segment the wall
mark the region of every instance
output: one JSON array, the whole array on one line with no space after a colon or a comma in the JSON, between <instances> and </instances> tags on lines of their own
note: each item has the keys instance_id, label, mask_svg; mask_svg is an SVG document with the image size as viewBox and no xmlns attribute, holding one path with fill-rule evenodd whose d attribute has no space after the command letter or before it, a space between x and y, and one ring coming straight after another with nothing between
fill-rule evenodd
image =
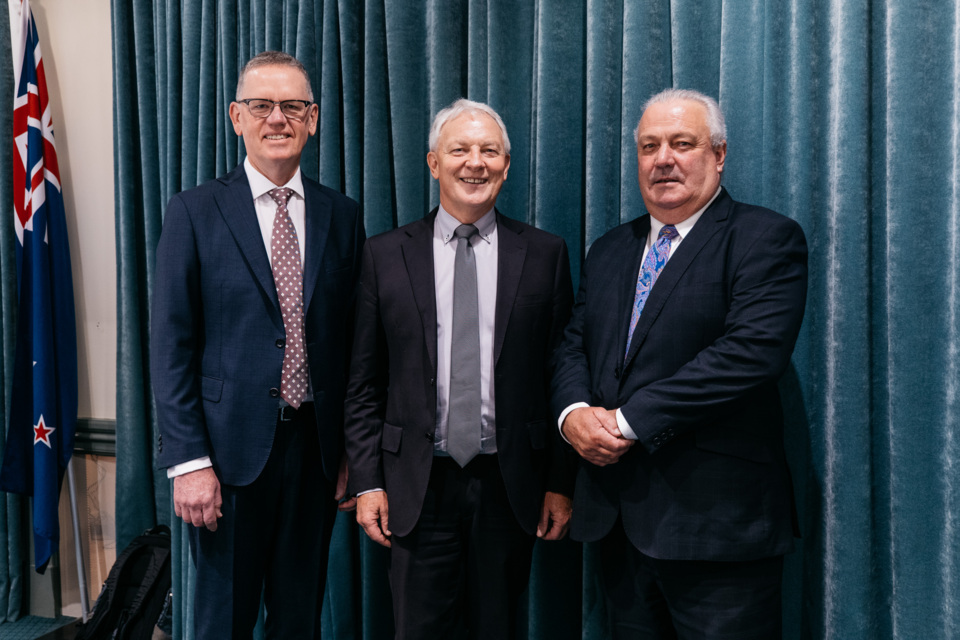
<instances>
[{"instance_id":1,"label":"wall","mask_svg":"<svg viewBox=\"0 0 960 640\"><path fill-rule=\"evenodd\" d=\"M39 31L53 114L54 130L63 187L70 242L77 316L79 371L79 418L115 419L116 323L116 267L115 262L110 1L106 0L32 0L31 4Z\"/></svg>"},{"instance_id":2,"label":"wall","mask_svg":"<svg viewBox=\"0 0 960 640\"><path fill-rule=\"evenodd\" d=\"M40 36L51 106L70 241L77 318L79 377L79 418L115 419L116 361L116 292L112 112L112 80L110 0L30 0ZM92 603L115 558L114 529L115 459L101 456L76 456L75 471L89 596ZM60 576L63 613L80 616L80 600L66 480L60 504L61 537ZM44 585L32 592L52 592L52 585ZM31 611L43 610L42 603L31 601ZM44 581L32 573L31 580Z\"/></svg>"}]
</instances>

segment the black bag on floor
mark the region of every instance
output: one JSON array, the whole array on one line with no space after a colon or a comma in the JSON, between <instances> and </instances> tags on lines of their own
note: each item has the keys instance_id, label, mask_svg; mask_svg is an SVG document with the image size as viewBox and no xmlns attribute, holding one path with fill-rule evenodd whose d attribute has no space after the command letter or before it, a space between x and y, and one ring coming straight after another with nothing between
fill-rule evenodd
<instances>
[{"instance_id":1,"label":"black bag on floor","mask_svg":"<svg viewBox=\"0 0 960 640\"><path fill-rule=\"evenodd\" d=\"M86 623L79 627L75 640L150 640L171 586L170 543L170 532L167 526L159 525L134 539L117 558L106 579L91 616Z\"/></svg>"}]
</instances>

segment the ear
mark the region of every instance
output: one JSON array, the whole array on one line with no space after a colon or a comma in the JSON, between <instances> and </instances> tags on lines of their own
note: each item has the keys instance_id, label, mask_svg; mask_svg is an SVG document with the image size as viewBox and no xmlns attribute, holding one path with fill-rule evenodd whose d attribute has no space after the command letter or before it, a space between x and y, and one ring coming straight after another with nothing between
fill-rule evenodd
<instances>
[{"instance_id":1,"label":"ear","mask_svg":"<svg viewBox=\"0 0 960 640\"><path fill-rule=\"evenodd\" d=\"M435 151L430 151L427 155L427 163L430 170L431 174L434 179L439 179L439 159Z\"/></svg>"},{"instance_id":2,"label":"ear","mask_svg":"<svg viewBox=\"0 0 960 640\"><path fill-rule=\"evenodd\" d=\"M505 157L505 163L503 175L503 180L506 181L510 164L510 159L511 159L509 154L508 153Z\"/></svg>"},{"instance_id":3,"label":"ear","mask_svg":"<svg viewBox=\"0 0 960 640\"><path fill-rule=\"evenodd\" d=\"M315 135L318 124L318 116L319 110L318 105L315 103L309 106L306 122L309 135L311 136Z\"/></svg>"},{"instance_id":4,"label":"ear","mask_svg":"<svg viewBox=\"0 0 960 640\"><path fill-rule=\"evenodd\" d=\"M722 173L724 166L727 147L727 143L723 142L720 147L715 148L714 151L717 163L717 169L718 173Z\"/></svg>"},{"instance_id":5,"label":"ear","mask_svg":"<svg viewBox=\"0 0 960 640\"><path fill-rule=\"evenodd\" d=\"M242 134L242 129L240 123L240 111L241 107L239 103L235 102L231 102L229 109L229 116L233 126L236 135L241 136Z\"/></svg>"}]
</instances>

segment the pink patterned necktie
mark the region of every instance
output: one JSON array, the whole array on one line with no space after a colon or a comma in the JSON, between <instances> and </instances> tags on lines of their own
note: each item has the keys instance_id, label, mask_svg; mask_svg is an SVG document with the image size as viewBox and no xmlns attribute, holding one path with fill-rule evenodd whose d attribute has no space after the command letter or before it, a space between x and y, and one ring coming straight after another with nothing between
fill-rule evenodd
<instances>
[{"instance_id":1,"label":"pink patterned necktie","mask_svg":"<svg viewBox=\"0 0 960 640\"><path fill-rule=\"evenodd\" d=\"M294 191L287 188L277 188L268 192L277 204L271 238L271 261L286 335L281 384L281 397L295 409L300 406L307 392L307 363L304 340L303 279L299 244L296 230L289 215L287 202Z\"/></svg>"},{"instance_id":2,"label":"pink patterned necktie","mask_svg":"<svg viewBox=\"0 0 960 640\"><path fill-rule=\"evenodd\" d=\"M671 240L679 235L674 225L665 225L660 231L656 242L648 252L641 267L637 281L635 297L629 330L625 358L629 352L633 334L649 293L666 263L670 254Z\"/></svg>"}]
</instances>

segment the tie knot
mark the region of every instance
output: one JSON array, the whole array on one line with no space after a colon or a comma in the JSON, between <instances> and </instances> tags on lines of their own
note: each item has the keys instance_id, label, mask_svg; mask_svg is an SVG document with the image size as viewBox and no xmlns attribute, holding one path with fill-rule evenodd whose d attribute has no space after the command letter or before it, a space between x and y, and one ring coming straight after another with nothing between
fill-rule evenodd
<instances>
[{"instance_id":1,"label":"tie knot","mask_svg":"<svg viewBox=\"0 0 960 640\"><path fill-rule=\"evenodd\" d=\"M269 194L278 206L285 206L293 192L291 188L276 188L269 191Z\"/></svg>"},{"instance_id":2,"label":"tie knot","mask_svg":"<svg viewBox=\"0 0 960 640\"><path fill-rule=\"evenodd\" d=\"M665 237L671 240L675 239L679 234L674 225L666 225L659 231L658 240Z\"/></svg>"},{"instance_id":3,"label":"tie knot","mask_svg":"<svg viewBox=\"0 0 960 640\"><path fill-rule=\"evenodd\" d=\"M454 233L455 237L460 238L464 238L468 240L478 233L478 229L474 225L470 224L462 224L455 229Z\"/></svg>"}]
</instances>

